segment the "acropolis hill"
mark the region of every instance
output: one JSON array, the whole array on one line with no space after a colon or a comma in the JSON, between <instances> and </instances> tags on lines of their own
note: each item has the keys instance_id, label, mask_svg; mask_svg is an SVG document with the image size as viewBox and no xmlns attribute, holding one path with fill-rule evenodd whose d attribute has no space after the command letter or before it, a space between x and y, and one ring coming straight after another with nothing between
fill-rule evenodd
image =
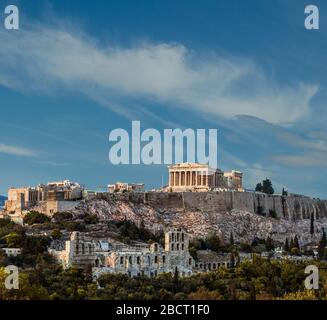
<instances>
[{"instance_id":1,"label":"acropolis hill","mask_svg":"<svg viewBox=\"0 0 327 320\"><path fill-rule=\"evenodd\" d=\"M228 239L230 232L234 233L235 239L251 242L255 237L266 239L268 235L277 240L283 241L287 237L298 235L302 243L308 243L319 238L322 228L327 228L327 201L315 199L303 196L292 195L284 196L245 191L242 186L242 173L235 171L226 174L219 170L213 171L208 171L201 165L182 164L169 168L170 174L170 182L168 186L160 190L144 193L142 184L129 184L119 183L108 186L108 192L91 192L83 189L79 184L66 181L41 185L36 188L24 189L11 189L3 216L8 216L13 219L21 220L25 213L32 210L38 211L51 216L57 212L70 212L77 218L82 214L96 214L102 222L114 220L119 221L127 219L137 223L144 223L147 228L154 231L169 226L183 228L192 235L204 237L210 232L218 233L222 238ZM315 221L315 233L310 235L310 223L312 216Z\"/></svg>"},{"instance_id":2,"label":"acropolis hill","mask_svg":"<svg viewBox=\"0 0 327 320\"><path fill-rule=\"evenodd\" d=\"M310 219L311 213L314 214L315 219L327 218L327 201L323 200L317 200L302 196L288 196L272 195L250 192L244 192L226 191L218 192L159 192L129 193L99 194L89 198L93 200L103 200L115 203L116 201L129 202L136 204L143 204L148 205L157 209L166 209L180 211L190 211L194 210L209 213L213 213L217 212L224 213L229 212L233 210L250 212L251 213L258 213L260 206L263 214L268 217L271 211L276 211L277 218L295 221L305 219Z\"/></svg>"},{"instance_id":3,"label":"acropolis hill","mask_svg":"<svg viewBox=\"0 0 327 320\"><path fill-rule=\"evenodd\" d=\"M236 240L251 243L255 237L265 239L269 236L278 241L285 241L286 238L297 235L302 245L320 239L322 228L327 228L327 202L303 197L287 196L288 197L266 195L257 193L224 191L226 192L153 192L137 193L133 192L93 195L79 203L72 212L77 217L87 213L97 215L101 221L117 221L130 220L137 224L144 223L148 229L155 232L167 226L185 229L192 236L206 237L210 233L216 233L223 239L227 241L232 231ZM311 212L315 217L315 233L310 235L310 222ZM276 210L276 217L272 219L270 210ZM260 215L257 211L260 205L263 211Z\"/></svg>"}]
</instances>

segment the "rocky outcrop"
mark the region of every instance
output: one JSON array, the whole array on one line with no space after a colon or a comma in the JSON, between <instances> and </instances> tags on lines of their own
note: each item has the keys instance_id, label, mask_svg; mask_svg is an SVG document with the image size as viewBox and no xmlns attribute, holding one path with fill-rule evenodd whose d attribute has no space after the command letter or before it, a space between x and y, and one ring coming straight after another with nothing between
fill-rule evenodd
<instances>
[{"instance_id":1,"label":"rocky outcrop","mask_svg":"<svg viewBox=\"0 0 327 320\"><path fill-rule=\"evenodd\" d=\"M111 194L98 194L95 199L106 200L110 202L119 201L125 201L137 204L145 204L157 208L162 209L198 211L210 213L221 212L229 212L233 210L264 214L268 217L273 211L277 217L292 221L297 221L303 219L310 219L311 214L314 214L315 219L327 218L327 201L320 200L302 196L291 196L269 195L260 193L248 192L190 192L178 193L156 192L150 192L146 193L133 193Z\"/></svg>"},{"instance_id":2,"label":"rocky outcrop","mask_svg":"<svg viewBox=\"0 0 327 320\"><path fill-rule=\"evenodd\" d=\"M204 237L213 232L219 235L227 242L232 231L235 240L250 243L255 238L265 238L269 236L278 241L284 242L286 238L297 235L302 245L317 240L321 237L321 231L323 227L327 228L326 207L325 202L304 198L287 197L285 201L281 198L247 193L224 193L139 193L131 193L111 195L103 194L88 200L84 200L72 211L75 217L86 213L95 214L103 221L121 221L127 219L139 224L143 222L147 228L155 232L167 226L185 228L192 236ZM315 234L310 236L310 220L311 212L315 217ZM260 205L267 216L254 213ZM277 214L277 218L269 218L269 210L274 210ZM286 214L282 213L284 209Z\"/></svg>"}]
</instances>

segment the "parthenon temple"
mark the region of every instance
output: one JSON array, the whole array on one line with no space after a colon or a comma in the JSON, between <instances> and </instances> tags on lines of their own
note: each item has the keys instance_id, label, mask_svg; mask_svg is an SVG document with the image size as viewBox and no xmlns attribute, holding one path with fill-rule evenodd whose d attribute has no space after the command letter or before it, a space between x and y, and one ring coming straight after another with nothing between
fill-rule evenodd
<instances>
[{"instance_id":1,"label":"parthenon temple","mask_svg":"<svg viewBox=\"0 0 327 320\"><path fill-rule=\"evenodd\" d=\"M242 173L238 171L233 171L225 173L218 169L212 169L207 165L203 164L189 163L179 163L181 164L172 165L168 167L169 171L169 188L173 191L206 191L212 189L234 189L239 191L243 191L242 184Z\"/></svg>"}]
</instances>

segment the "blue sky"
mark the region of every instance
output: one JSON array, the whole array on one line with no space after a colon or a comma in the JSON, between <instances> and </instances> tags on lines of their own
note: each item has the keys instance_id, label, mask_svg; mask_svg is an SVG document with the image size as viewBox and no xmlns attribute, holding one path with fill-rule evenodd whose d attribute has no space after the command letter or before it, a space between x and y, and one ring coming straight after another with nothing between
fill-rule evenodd
<instances>
[{"instance_id":1,"label":"blue sky","mask_svg":"<svg viewBox=\"0 0 327 320\"><path fill-rule=\"evenodd\" d=\"M66 178L80 182L92 189L117 181L145 182L148 188L160 186L162 178L167 182L166 166L112 166L108 159L109 148L108 133L115 128L131 129L131 120L141 120L143 129L150 128L217 128L219 136L219 162L222 170L236 169L244 171L245 187L254 187L257 182L267 177L271 178L278 191L285 186L289 191L326 199L327 133L326 127L327 45L327 5L322 1L313 1L320 9L320 30L309 31L304 28L304 8L309 2L300 0L254 1L228 0L223 1L149 0L130 1L124 0L97 0L91 1L51 0L16 1L0 1L1 13L6 4L17 4L20 10L21 28L17 33L0 28L0 194L5 194L9 186L33 185L44 182Z\"/></svg>"}]
</instances>

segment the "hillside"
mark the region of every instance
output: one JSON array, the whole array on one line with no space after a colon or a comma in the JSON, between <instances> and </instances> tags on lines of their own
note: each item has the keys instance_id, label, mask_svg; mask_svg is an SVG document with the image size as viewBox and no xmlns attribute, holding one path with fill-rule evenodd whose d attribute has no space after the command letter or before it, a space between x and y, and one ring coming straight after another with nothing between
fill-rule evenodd
<instances>
[{"instance_id":1,"label":"hillside","mask_svg":"<svg viewBox=\"0 0 327 320\"><path fill-rule=\"evenodd\" d=\"M251 243L254 238L259 238L264 239L269 236L278 241L284 242L287 237L298 235L301 244L309 243L313 240L318 240L321 236L320 232L323 227L327 228L327 218L323 217L315 220L315 235L311 238L310 231L310 218L306 219L292 220L281 218L276 218L266 217L249 211L233 209L229 211L222 211L217 204L217 211L210 207L211 210L180 208L163 207L162 202L158 206L151 204L151 205L128 200L96 199L82 201L72 212L76 216L87 214L94 214L98 216L101 221L116 221L129 220L139 224L143 222L146 227L154 232L162 229L166 226L184 228L192 235L200 237L206 237L211 231L217 234L227 242L232 231L236 241Z\"/></svg>"}]
</instances>

